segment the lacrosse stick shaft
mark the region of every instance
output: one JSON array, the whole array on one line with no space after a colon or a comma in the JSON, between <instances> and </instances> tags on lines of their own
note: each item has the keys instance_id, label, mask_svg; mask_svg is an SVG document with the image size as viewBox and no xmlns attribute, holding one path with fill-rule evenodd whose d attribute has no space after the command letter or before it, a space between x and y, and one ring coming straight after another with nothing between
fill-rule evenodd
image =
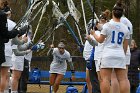
<instances>
[{"instance_id":1,"label":"lacrosse stick shaft","mask_svg":"<svg viewBox=\"0 0 140 93\"><path fill-rule=\"evenodd\" d=\"M61 19L62 19L67 28L70 32L78 45L79 47L81 44L75 34L73 29L72 29L67 21L62 17Z\"/></svg>"},{"instance_id":2,"label":"lacrosse stick shaft","mask_svg":"<svg viewBox=\"0 0 140 93\"><path fill-rule=\"evenodd\" d=\"M82 46L83 44L83 43L81 35L80 30L77 24L76 25L76 21L75 23L78 33Z\"/></svg>"},{"instance_id":3,"label":"lacrosse stick shaft","mask_svg":"<svg viewBox=\"0 0 140 93\"><path fill-rule=\"evenodd\" d=\"M22 23L25 21L32 11L33 7L41 1L37 0L38 1L34 2L26 12L23 17L19 20L17 24L14 28L15 29L17 29L21 24Z\"/></svg>"},{"instance_id":4,"label":"lacrosse stick shaft","mask_svg":"<svg viewBox=\"0 0 140 93\"><path fill-rule=\"evenodd\" d=\"M89 0L87 0L89 6L93 14L98 22L99 22L99 18L98 18L96 13L95 13L94 9L95 10L94 8L95 6L94 4L94 7L92 6ZM95 2L95 1L94 0L94 2ZM94 18L93 17L93 19L94 19Z\"/></svg>"},{"instance_id":5,"label":"lacrosse stick shaft","mask_svg":"<svg viewBox=\"0 0 140 93\"><path fill-rule=\"evenodd\" d=\"M84 23L86 34L88 34L87 28L86 25L87 24L86 21L85 14L84 10L83 1L81 0L82 11L83 15Z\"/></svg>"},{"instance_id":6,"label":"lacrosse stick shaft","mask_svg":"<svg viewBox=\"0 0 140 93\"><path fill-rule=\"evenodd\" d=\"M52 36L53 34L52 39L52 45L54 42L54 38L55 32L53 32ZM50 48L47 53L47 57L49 55L52 49Z\"/></svg>"},{"instance_id":7,"label":"lacrosse stick shaft","mask_svg":"<svg viewBox=\"0 0 140 93\"><path fill-rule=\"evenodd\" d=\"M75 19L73 16L73 15L70 14L70 15L73 19L75 22L75 23L78 33L82 46L83 44L83 43L80 31L82 31L82 30L79 24Z\"/></svg>"},{"instance_id":8,"label":"lacrosse stick shaft","mask_svg":"<svg viewBox=\"0 0 140 93\"><path fill-rule=\"evenodd\" d=\"M44 14L46 10L46 6L50 3L47 3L50 1L46 1L45 4L42 9L42 14L41 15L37 26L33 36L32 41L34 41L36 35L39 27L40 25L40 23Z\"/></svg>"}]
</instances>

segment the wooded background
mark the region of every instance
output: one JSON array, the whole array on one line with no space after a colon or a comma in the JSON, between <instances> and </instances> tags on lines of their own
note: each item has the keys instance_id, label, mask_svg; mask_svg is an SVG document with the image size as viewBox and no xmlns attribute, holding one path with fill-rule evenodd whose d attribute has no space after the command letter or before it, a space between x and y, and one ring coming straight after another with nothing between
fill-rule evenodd
<instances>
[{"instance_id":1,"label":"wooded background","mask_svg":"<svg viewBox=\"0 0 140 93\"><path fill-rule=\"evenodd\" d=\"M133 37L136 41L139 46L140 44L139 40L140 34L140 0L124 0L124 2L126 6L126 11L125 16L132 22L133 26ZM82 55L81 51L80 53L78 47L71 35L67 30L65 26L60 26L55 32L54 37L54 44L56 47L58 43L61 39L65 39L66 40L67 50L70 51L71 55L75 56ZM12 10L12 20L15 20L13 21L18 22L20 19L25 13L27 9L28 3L31 0L7 0ZM45 13L42 19L41 24L37 33L37 37L36 35L35 40L36 43L39 38L39 37L43 35L43 32L46 27L46 25L48 25L49 20L50 22L49 26L50 25L51 26L53 21L52 20L52 5L51 0L49 0L50 2L49 7L48 5ZM101 13L103 11L106 9L112 10L112 8L115 4L117 0L96 0L95 3L95 11L97 14L98 17ZM81 4L81 0L73 0L74 3L76 7L80 12L82 16L81 17L79 23L82 29L81 34L83 39L83 43L85 41L84 38L85 31L83 19ZM93 15L87 2L87 0L83 0L84 7L85 11L86 19L87 23L92 17L92 15ZM46 45L45 49L42 50L33 54L36 56L44 56L46 55L49 48L49 46L52 42L52 36L51 36L46 44ZM59 7L63 14L68 11L67 2L66 0L54 0L57 4L59 1ZM71 26L74 30L78 38L78 36L76 26L75 27L74 22L71 17L68 17L67 21L69 22ZM33 27L33 33L35 30L41 13L40 13L35 20L31 23ZM90 0L92 5L93 5L94 0ZM42 0L44 1L46 0ZM47 36L46 37L47 39Z\"/></svg>"}]
</instances>

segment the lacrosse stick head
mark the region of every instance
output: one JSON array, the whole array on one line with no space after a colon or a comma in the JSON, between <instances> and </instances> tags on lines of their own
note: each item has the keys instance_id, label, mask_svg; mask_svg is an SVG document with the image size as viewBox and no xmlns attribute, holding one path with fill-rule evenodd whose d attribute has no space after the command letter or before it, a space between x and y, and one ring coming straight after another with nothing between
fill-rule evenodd
<instances>
[{"instance_id":1,"label":"lacrosse stick head","mask_svg":"<svg viewBox=\"0 0 140 93\"><path fill-rule=\"evenodd\" d=\"M87 24L87 28L88 34L90 34L90 30L91 30L93 26L92 25L94 24L95 27L97 21L98 20L94 19L94 23L93 23L93 19L90 19L88 23Z\"/></svg>"},{"instance_id":2,"label":"lacrosse stick head","mask_svg":"<svg viewBox=\"0 0 140 93\"><path fill-rule=\"evenodd\" d=\"M80 17L81 19L81 14L77 9L74 4L72 0L67 0L67 3L70 13L78 23L79 21Z\"/></svg>"},{"instance_id":3,"label":"lacrosse stick head","mask_svg":"<svg viewBox=\"0 0 140 93\"><path fill-rule=\"evenodd\" d=\"M53 0L52 2L53 6L52 11L53 11L53 15L51 16L53 16L57 19L58 19L63 16L63 15L58 7L58 6Z\"/></svg>"}]
</instances>

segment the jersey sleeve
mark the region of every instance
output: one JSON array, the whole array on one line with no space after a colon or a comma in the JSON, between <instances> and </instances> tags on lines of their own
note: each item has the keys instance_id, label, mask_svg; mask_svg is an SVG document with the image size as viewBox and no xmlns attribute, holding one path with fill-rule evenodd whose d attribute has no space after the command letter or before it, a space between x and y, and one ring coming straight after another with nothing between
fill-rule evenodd
<instances>
[{"instance_id":1,"label":"jersey sleeve","mask_svg":"<svg viewBox=\"0 0 140 93\"><path fill-rule=\"evenodd\" d=\"M103 25L103 29L101 31L102 36L103 35L107 35L107 31L108 23L107 23Z\"/></svg>"},{"instance_id":2,"label":"jersey sleeve","mask_svg":"<svg viewBox=\"0 0 140 93\"><path fill-rule=\"evenodd\" d=\"M72 59L69 52L67 52L67 58L68 62L72 62Z\"/></svg>"}]
</instances>

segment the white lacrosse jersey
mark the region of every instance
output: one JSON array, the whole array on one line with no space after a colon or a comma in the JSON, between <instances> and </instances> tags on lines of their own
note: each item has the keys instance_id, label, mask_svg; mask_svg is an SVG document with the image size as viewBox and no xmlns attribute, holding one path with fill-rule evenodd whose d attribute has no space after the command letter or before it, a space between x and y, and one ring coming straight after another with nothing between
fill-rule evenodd
<instances>
[{"instance_id":1,"label":"white lacrosse jersey","mask_svg":"<svg viewBox=\"0 0 140 93\"><path fill-rule=\"evenodd\" d=\"M133 27L131 22L124 16L122 17L121 17L120 21L128 27L128 30L132 36L133 32ZM128 46L126 54L126 64L129 65L130 63L130 59L131 55L130 50L130 46Z\"/></svg>"},{"instance_id":2,"label":"white lacrosse jersey","mask_svg":"<svg viewBox=\"0 0 140 93\"><path fill-rule=\"evenodd\" d=\"M12 57L12 53L11 42L11 38L8 43L5 43L5 56L7 56ZM16 23L9 19L7 19L8 27L8 31L10 31L15 27Z\"/></svg>"},{"instance_id":3,"label":"white lacrosse jersey","mask_svg":"<svg viewBox=\"0 0 140 93\"><path fill-rule=\"evenodd\" d=\"M121 17L120 21L128 27L130 34L133 34L133 27L131 22L124 16L122 17Z\"/></svg>"},{"instance_id":4,"label":"white lacrosse jersey","mask_svg":"<svg viewBox=\"0 0 140 93\"><path fill-rule=\"evenodd\" d=\"M59 49L58 48L54 48L53 51L52 56L53 54L53 60L50 66L50 73L54 73L65 74L65 73L67 69L67 65L66 60L68 60L68 62L72 61L71 56L70 58L70 53L66 50L64 50L64 54L60 54Z\"/></svg>"},{"instance_id":5,"label":"white lacrosse jersey","mask_svg":"<svg viewBox=\"0 0 140 93\"><path fill-rule=\"evenodd\" d=\"M83 56L85 60L89 60L93 47L88 41L87 39L84 46L83 55Z\"/></svg>"},{"instance_id":6,"label":"white lacrosse jersey","mask_svg":"<svg viewBox=\"0 0 140 93\"><path fill-rule=\"evenodd\" d=\"M99 41L97 46L95 46L95 48L94 57L96 69L96 71L100 71L100 62L102 55L103 48L104 46L103 47L104 43L99 43ZM99 33L96 33L97 36L100 36L101 32L99 31L95 31Z\"/></svg>"},{"instance_id":7,"label":"white lacrosse jersey","mask_svg":"<svg viewBox=\"0 0 140 93\"><path fill-rule=\"evenodd\" d=\"M99 43L99 41L97 46L95 46L94 59L95 60L97 60L101 58L102 53L103 49L103 44L105 43ZM99 33L96 33L97 36L100 36L101 32L99 31L95 31Z\"/></svg>"},{"instance_id":8,"label":"white lacrosse jersey","mask_svg":"<svg viewBox=\"0 0 140 93\"><path fill-rule=\"evenodd\" d=\"M90 56L92 52L93 47L88 41L87 39L84 46L83 55L83 56L85 60L89 60L90 58ZM93 35L90 34L91 39L94 40L96 39L94 38ZM101 33L99 31L95 31L96 35L97 34Z\"/></svg>"},{"instance_id":9,"label":"white lacrosse jersey","mask_svg":"<svg viewBox=\"0 0 140 93\"><path fill-rule=\"evenodd\" d=\"M103 51L101 63L101 68L125 68L125 55L123 47L123 43L124 39L129 39L130 37L130 36L127 26L122 23L118 22L116 22L112 20L112 21L109 22L103 25L103 31L102 29L101 34L106 36L106 38L104 42L104 46Z\"/></svg>"}]
</instances>

